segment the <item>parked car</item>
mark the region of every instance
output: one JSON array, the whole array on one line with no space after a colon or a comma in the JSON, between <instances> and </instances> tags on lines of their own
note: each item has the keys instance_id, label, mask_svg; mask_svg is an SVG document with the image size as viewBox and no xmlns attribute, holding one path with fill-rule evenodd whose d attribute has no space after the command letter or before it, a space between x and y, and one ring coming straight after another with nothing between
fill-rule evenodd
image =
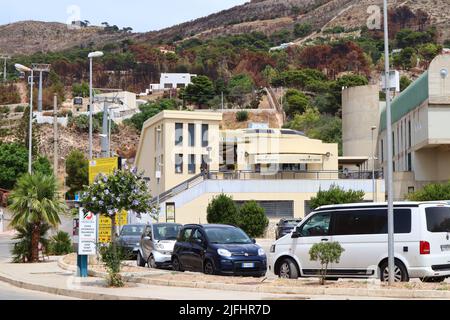
<instances>
[{"instance_id":1,"label":"parked car","mask_svg":"<svg viewBox=\"0 0 450 320\"><path fill-rule=\"evenodd\" d=\"M272 245L270 252L270 268L274 273L282 278L312 277L317 276L321 267L319 262L310 261L309 252L313 245L324 241L339 242L344 249L340 262L330 265L328 273L331 278L364 278L375 277L387 282L389 275L388 265L387 220L387 204L348 204L320 207L299 225L290 237L281 238ZM400 202L394 204L395 254L395 281L407 281L411 278L419 278L425 282L439 282L444 281L446 277L450 277L450 205L444 202L430 202L426 203L412 202Z\"/></svg>"},{"instance_id":2,"label":"parked car","mask_svg":"<svg viewBox=\"0 0 450 320\"><path fill-rule=\"evenodd\" d=\"M267 259L266 254L263 249L242 230L236 227L225 225L212 225L187 225L182 228L178 237L172 256L172 263L174 271L185 271L185 270L210 274L237 275L261 277L265 275L267 271Z\"/></svg>"},{"instance_id":3,"label":"parked car","mask_svg":"<svg viewBox=\"0 0 450 320\"><path fill-rule=\"evenodd\" d=\"M276 224L277 227L275 232L276 240L277 240L291 233L302 220L303 219L281 219L277 225Z\"/></svg>"},{"instance_id":4,"label":"parked car","mask_svg":"<svg viewBox=\"0 0 450 320\"><path fill-rule=\"evenodd\" d=\"M140 239L145 226L144 224L135 224L131 225L127 225L123 226L121 231L117 239L117 244L124 249L129 256L130 259L135 259L138 251Z\"/></svg>"},{"instance_id":5,"label":"parked car","mask_svg":"<svg viewBox=\"0 0 450 320\"><path fill-rule=\"evenodd\" d=\"M181 224L169 223L156 223L147 225L141 234L139 248L137 256L137 265L143 267L147 264L151 268L170 267L172 254L175 243L179 232L182 226Z\"/></svg>"}]
</instances>

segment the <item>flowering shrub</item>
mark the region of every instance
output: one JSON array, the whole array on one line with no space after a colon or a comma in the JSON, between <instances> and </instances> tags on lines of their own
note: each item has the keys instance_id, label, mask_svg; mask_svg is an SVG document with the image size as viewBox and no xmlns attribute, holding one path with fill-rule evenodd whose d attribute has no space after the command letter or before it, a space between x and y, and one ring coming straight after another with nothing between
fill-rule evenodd
<instances>
[{"instance_id":1,"label":"flowering shrub","mask_svg":"<svg viewBox=\"0 0 450 320\"><path fill-rule=\"evenodd\" d=\"M101 174L97 177L94 183L82 194L81 203L84 209L93 213L107 216L113 219L115 215L124 210L128 211L132 211L139 217L143 214L155 214L152 204L152 198L148 190L147 185L142 175L137 173L137 169L130 169L126 168L123 170L117 170L112 174L108 176Z\"/></svg>"}]
</instances>

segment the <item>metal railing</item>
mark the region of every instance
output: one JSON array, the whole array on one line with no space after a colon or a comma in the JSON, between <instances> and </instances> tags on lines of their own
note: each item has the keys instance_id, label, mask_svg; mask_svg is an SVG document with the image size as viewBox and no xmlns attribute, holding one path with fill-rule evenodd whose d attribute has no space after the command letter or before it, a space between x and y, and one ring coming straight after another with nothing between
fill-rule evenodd
<instances>
[{"instance_id":1,"label":"metal railing","mask_svg":"<svg viewBox=\"0 0 450 320\"><path fill-rule=\"evenodd\" d=\"M198 185L206 180L289 180L369 180L374 179L378 180L383 179L383 171L375 171L375 176L373 176L372 171L348 171L344 170L338 171L280 171L271 173L267 172L261 172L249 170L241 170L239 171L212 171L203 173L195 176L163 193L159 197L159 202L162 203L171 198ZM156 196L152 202L157 203L158 199Z\"/></svg>"}]
</instances>

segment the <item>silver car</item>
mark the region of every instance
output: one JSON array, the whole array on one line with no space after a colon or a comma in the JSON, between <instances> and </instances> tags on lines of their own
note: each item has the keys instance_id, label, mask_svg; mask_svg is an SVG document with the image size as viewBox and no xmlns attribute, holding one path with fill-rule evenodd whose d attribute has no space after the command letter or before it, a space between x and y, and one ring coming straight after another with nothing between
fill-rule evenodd
<instances>
[{"instance_id":1,"label":"silver car","mask_svg":"<svg viewBox=\"0 0 450 320\"><path fill-rule=\"evenodd\" d=\"M181 224L167 223L157 223L153 224L150 224L146 226L141 236L139 250L137 256L137 265L143 268L146 264L151 268L169 267L171 264L172 253L176 242L179 231L182 226Z\"/></svg>"}]
</instances>

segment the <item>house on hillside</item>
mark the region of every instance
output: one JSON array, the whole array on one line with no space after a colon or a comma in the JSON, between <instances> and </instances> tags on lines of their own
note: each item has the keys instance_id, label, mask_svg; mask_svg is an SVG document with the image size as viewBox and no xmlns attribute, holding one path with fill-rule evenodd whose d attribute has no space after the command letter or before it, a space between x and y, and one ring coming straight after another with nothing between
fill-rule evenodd
<instances>
[{"instance_id":1,"label":"house on hillside","mask_svg":"<svg viewBox=\"0 0 450 320\"><path fill-rule=\"evenodd\" d=\"M162 73L160 79L160 83L156 84L150 84L150 93L157 91L167 91L173 89L178 89L187 87L188 85L192 83L192 79L198 75L186 73Z\"/></svg>"}]
</instances>

